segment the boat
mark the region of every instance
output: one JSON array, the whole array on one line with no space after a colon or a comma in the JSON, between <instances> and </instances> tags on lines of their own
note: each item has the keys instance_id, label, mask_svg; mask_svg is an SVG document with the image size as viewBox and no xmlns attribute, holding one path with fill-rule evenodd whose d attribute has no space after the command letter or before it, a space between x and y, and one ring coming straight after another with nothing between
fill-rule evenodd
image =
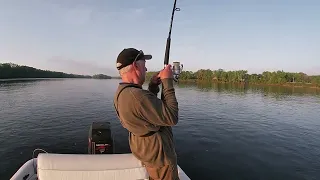
<instances>
[{"instance_id":1,"label":"boat","mask_svg":"<svg viewBox=\"0 0 320 180\"><path fill-rule=\"evenodd\" d=\"M22 165L13 175L10 180L85 180L89 179L100 180L148 180L149 176L144 165L132 153L116 154L115 151L114 137L112 134L109 122L93 122L89 130L88 145L88 154L69 154L49 153L42 149L36 149L33 153L37 150L44 151L44 153L39 153L37 157L33 157ZM178 164L178 172L180 180L190 180L190 179Z\"/></svg>"}]
</instances>

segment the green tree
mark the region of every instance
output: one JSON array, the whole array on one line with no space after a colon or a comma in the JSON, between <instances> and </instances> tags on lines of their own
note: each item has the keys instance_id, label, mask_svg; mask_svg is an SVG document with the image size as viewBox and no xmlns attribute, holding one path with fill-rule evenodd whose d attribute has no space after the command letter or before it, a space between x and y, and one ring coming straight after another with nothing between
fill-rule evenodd
<instances>
[{"instance_id":1,"label":"green tree","mask_svg":"<svg viewBox=\"0 0 320 180\"><path fill-rule=\"evenodd\" d=\"M223 82L232 83L240 83L244 82L248 83L265 84L274 84L297 83L310 83L314 85L320 86L320 76L309 76L306 74L301 72L297 73L292 72L276 71L273 72L265 71L260 74L248 74L247 70L230 71L226 71L222 69L215 70L205 69L201 69L195 72L189 71L183 71L180 76L180 80L188 80L211 81ZM148 72L147 75L151 77L150 74L155 72Z\"/></svg>"},{"instance_id":2,"label":"green tree","mask_svg":"<svg viewBox=\"0 0 320 180\"><path fill-rule=\"evenodd\" d=\"M91 78L91 76L80 75L72 74L68 74L61 72L50 71L46 70L42 70L31 67L25 66L21 66L16 64L10 63L3 63L5 64L0 64L0 79L4 79L21 78Z\"/></svg>"}]
</instances>

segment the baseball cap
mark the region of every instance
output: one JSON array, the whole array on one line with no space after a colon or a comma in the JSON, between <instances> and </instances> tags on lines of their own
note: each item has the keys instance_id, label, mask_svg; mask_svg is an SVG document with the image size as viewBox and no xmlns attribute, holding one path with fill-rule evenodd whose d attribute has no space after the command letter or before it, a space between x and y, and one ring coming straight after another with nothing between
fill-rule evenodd
<instances>
[{"instance_id":1,"label":"baseball cap","mask_svg":"<svg viewBox=\"0 0 320 180\"><path fill-rule=\"evenodd\" d=\"M141 49L140 51L134 48L124 48L120 53L117 58L117 69L120 70L122 68L127 66L131 64L135 61L142 60L148 60L152 59L152 55L148 54L144 54L144 53Z\"/></svg>"}]
</instances>

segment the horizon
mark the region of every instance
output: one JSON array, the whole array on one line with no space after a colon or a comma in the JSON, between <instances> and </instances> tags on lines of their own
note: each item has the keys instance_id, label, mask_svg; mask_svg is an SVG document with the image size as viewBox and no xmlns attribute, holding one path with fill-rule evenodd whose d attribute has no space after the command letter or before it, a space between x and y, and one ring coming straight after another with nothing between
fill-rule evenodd
<instances>
[{"instance_id":1,"label":"horizon","mask_svg":"<svg viewBox=\"0 0 320 180\"><path fill-rule=\"evenodd\" d=\"M117 1L91 2L80 0L76 2L66 1L48 1L32 0L19 2L9 1L0 3L0 58L0 63L11 63L33 67L38 69L85 75L104 74L111 76L118 76L115 66L116 57L122 49L129 47L137 48L153 55L153 59L146 64L149 71L158 71L162 69L166 42L169 28L173 1L155 1L138 0L134 2ZM320 7L320 2L313 0L301 2L294 0L281 1L257 2L246 0L241 3L234 1L225 2L204 0L195 2L190 0L177 0L177 6L182 10L175 13L173 25L170 58L170 62L179 61L184 65L184 71L196 71L202 69L218 70L223 69L227 71L242 70L247 70L249 74L260 73L267 71L302 72L308 75L320 75L320 34L320 15L317 11Z\"/></svg>"},{"instance_id":2,"label":"horizon","mask_svg":"<svg viewBox=\"0 0 320 180\"><path fill-rule=\"evenodd\" d=\"M40 70L47 70L55 72L60 72L68 74L68 72L58 71L46 69L42 69L35 67L20 64L16 64L9 62L7 64L12 64L20 66L25 66L33 68ZM75 75L91 76L98 75L100 74L109 76L114 77L121 77L118 75L110 75L106 73L97 73L93 74L73 74ZM304 72L294 72L279 70L275 70L277 71L266 71L269 72L273 72L282 71L286 73L303 73L307 75L308 76L320 76L320 74L308 74ZM240 71L244 70L246 71L248 70L244 69L231 70L219 68L220 69L209 69L209 70L213 71L211 72L221 69L225 72L232 71ZM188 72L195 73L200 70L208 70L208 67L207 69L202 68L195 71L190 71ZM252 73L248 72L246 73L250 75L255 74L261 74L264 72L258 73ZM148 72L153 73L158 71L147 71L148 74ZM1 66L1 64L5 64L7 63L0 63ZM72 74L74 73L70 73Z\"/></svg>"}]
</instances>

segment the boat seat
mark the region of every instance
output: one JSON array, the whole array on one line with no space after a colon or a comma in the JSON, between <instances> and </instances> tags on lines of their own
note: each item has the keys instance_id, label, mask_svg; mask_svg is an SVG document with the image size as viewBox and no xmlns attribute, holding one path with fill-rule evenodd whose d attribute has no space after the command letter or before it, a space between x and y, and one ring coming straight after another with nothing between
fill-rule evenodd
<instances>
[{"instance_id":1,"label":"boat seat","mask_svg":"<svg viewBox=\"0 0 320 180\"><path fill-rule=\"evenodd\" d=\"M145 168L139 160L135 158L132 154L105 154L101 155L87 154L61 154L39 153L37 160L37 172L39 180L88 180L143 180L147 180L149 176Z\"/></svg>"}]
</instances>

